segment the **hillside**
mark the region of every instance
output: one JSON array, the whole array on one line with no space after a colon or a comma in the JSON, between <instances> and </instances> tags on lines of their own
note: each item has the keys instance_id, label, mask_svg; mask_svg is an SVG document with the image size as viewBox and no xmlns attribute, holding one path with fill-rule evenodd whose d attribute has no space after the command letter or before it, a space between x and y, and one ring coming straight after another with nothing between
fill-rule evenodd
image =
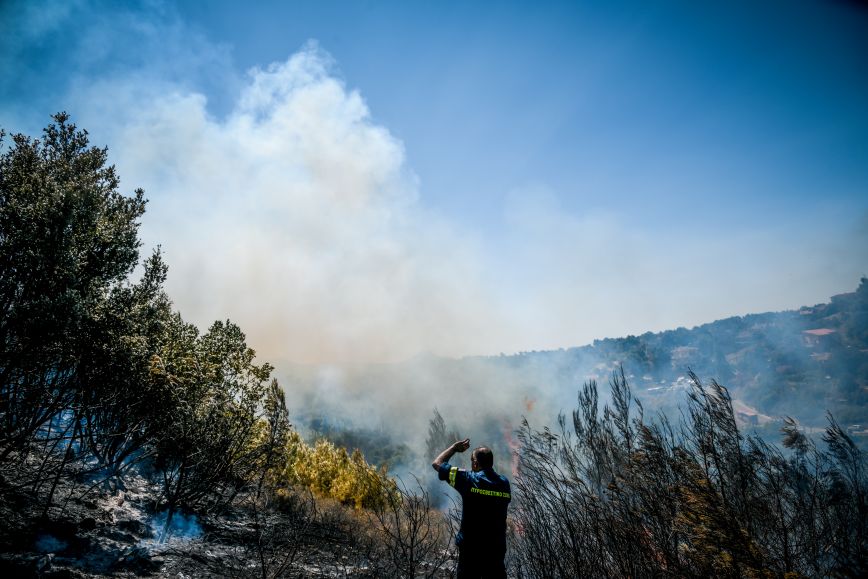
<instances>
[{"instance_id":1,"label":"hillside","mask_svg":"<svg viewBox=\"0 0 868 579\"><path fill-rule=\"evenodd\" d=\"M793 415L806 425L823 426L827 410L853 431L865 431L868 414L868 279L863 278L856 291L835 296L829 302L791 311L747 315L720 320L689 329L685 328L622 338L599 340L588 346L553 352L534 352L503 358L498 362L514 367L557 365L559 376L606 381L615 367L622 363L636 393L648 406L669 409L677 403L686 385L686 374L689 369L705 379L715 379L727 387L738 402L736 410L745 423L761 425L770 418Z\"/></svg>"},{"instance_id":2,"label":"hillside","mask_svg":"<svg viewBox=\"0 0 868 579\"><path fill-rule=\"evenodd\" d=\"M348 448L360 447L373 463L397 466L413 462L405 446L394 446L395 440L407 443L416 453L423 453L424 424L437 406L453 428L507 449L504 432L516 427L522 415L535 424L553 424L558 413L574 408L577 392L586 381L596 380L604 397L613 372L623 365L627 380L648 413L663 412L676 422L690 386L690 369L705 381L715 380L729 389L739 425L758 431L768 440L778 441L784 416L793 417L811 433L827 426L826 412L831 412L862 446L868 441L868 283L864 277L856 291L831 297L830 302L788 311L745 315L716 321L693 328L598 340L589 345L561 350L456 359L422 355L403 363L320 368L284 366L282 383L291 385L287 392L295 423Z\"/></svg>"}]
</instances>

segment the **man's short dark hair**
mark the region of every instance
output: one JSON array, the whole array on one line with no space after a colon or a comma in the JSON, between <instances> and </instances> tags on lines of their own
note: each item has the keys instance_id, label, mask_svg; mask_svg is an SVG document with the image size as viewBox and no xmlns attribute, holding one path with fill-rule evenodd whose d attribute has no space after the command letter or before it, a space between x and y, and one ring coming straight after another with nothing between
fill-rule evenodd
<instances>
[{"instance_id":1,"label":"man's short dark hair","mask_svg":"<svg viewBox=\"0 0 868 579\"><path fill-rule=\"evenodd\" d=\"M473 451L472 458L475 459L480 469L493 468L493 452L487 447L479 447Z\"/></svg>"}]
</instances>

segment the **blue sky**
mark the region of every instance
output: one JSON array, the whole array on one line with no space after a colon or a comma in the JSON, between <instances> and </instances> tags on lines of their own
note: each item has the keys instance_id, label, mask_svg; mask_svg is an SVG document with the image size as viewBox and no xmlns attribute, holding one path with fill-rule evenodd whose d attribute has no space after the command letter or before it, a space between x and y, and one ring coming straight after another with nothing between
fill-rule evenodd
<instances>
[{"instance_id":1,"label":"blue sky","mask_svg":"<svg viewBox=\"0 0 868 579\"><path fill-rule=\"evenodd\" d=\"M798 307L853 289L868 271L868 9L856 2L547 2L145 2L77 2L4 2L0 14L6 34L0 41L0 127L35 134L57 110L68 110L98 145L107 145L127 187L144 186L151 203L141 231L148 246L161 242L171 267L169 289L180 311L199 324L228 315L242 324L255 347L273 358L295 361L394 360L426 350L450 356L576 346L598 338L697 324L730 315Z\"/></svg>"}]
</instances>

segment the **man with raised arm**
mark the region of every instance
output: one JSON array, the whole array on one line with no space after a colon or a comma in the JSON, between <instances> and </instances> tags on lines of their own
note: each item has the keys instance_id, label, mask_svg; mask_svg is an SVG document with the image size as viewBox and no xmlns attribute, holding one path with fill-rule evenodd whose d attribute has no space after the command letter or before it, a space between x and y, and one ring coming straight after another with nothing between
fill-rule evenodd
<instances>
[{"instance_id":1,"label":"man with raised arm","mask_svg":"<svg viewBox=\"0 0 868 579\"><path fill-rule=\"evenodd\" d=\"M507 508L511 499L510 482L493 470L493 452L487 447L476 448L471 455L471 472L449 465L449 459L457 452L463 452L469 448L471 440L465 439L454 443L435 458L431 466L437 471L439 479L447 482L458 491L462 498L462 513L460 529L455 540L459 551L459 558L457 574L459 579L484 578L506 579L504 560L506 550L506 524Z\"/></svg>"}]
</instances>

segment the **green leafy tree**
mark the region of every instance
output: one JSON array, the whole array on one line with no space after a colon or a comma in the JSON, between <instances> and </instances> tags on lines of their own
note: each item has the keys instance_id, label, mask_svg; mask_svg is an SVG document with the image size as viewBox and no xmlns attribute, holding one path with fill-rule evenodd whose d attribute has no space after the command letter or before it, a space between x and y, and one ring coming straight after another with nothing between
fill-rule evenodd
<instances>
[{"instance_id":1,"label":"green leafy tree","mask_svg":"<svg viewBox=\"0 0 868 579\"><path fill-rule=\"evenodd\" d=\"M17 134L12 137L12 146L0 152L0 462L24 456L38 434L54 427L53 445L82 438L84 399L93 398L86 390L94 385L83 370L89 350L94 355L92 339L97 335L111 333L108 311L117 310L121 287L137 263L139 245L137 229L146 204L140 189L130 197L121 194L114 167L107 165L107 150L89 146L86 132L77 130L65 113L59 113L40 140ZM159 293L161 267L155 261L149 272L151 279L137 290L126 288L131 297L140 298L142 291Z\"/></svg>"},{"instance_id":2,"label":"green leafy tree","mask_svg":"<svg viewBox=\"0 0 868 579\"><path fill-rule=\"evenodd\" d=\"M152 390L164 392L170 403L156 428L159 433L154 442L154 466L163 485L162 503L168 510L166 528L170 529L172 517L178 509L216 508L232 499L243 487L255 482L274 448L285 436L288 424L281 398L274 400L276 385L269 383L271 365L254 363L255 352L246 345L245 336L237 326L229 322L217 322L203 335L176 314L171 319L163 349L151 359ZM282 424L267 425L269 416Z\"/></svg>"},{"instance_id":3,"label":"green leafy tree","mask_svg":"<svg viewBox=\"0 0 868 579\"><path fill-rule=\"evenodd\" d=\"M144 262L142 278L134 284L128 278L138 263L138 225L146 204L141 189L129 197L121 195L115 169L107 164L107 150L88 146L87 132L77 130L64 113L56 115L40 141L18 134L0 156L0 466L4 481L28 481L35 493L46 489L45 515L60 480L71 483L102 470L101 480L121 481L121 473L130 466L145 460L164 482L161 504L169 509L167 527L176 508L213 507L232 499L240 490L276 473L285 456L289 427L285 401L278 385L269 381L271 366L257 363L239 327L229 322L217 322L203 335L174 312L163 288L168 270L158 250Z\"/></svg>"}]
</instances>

